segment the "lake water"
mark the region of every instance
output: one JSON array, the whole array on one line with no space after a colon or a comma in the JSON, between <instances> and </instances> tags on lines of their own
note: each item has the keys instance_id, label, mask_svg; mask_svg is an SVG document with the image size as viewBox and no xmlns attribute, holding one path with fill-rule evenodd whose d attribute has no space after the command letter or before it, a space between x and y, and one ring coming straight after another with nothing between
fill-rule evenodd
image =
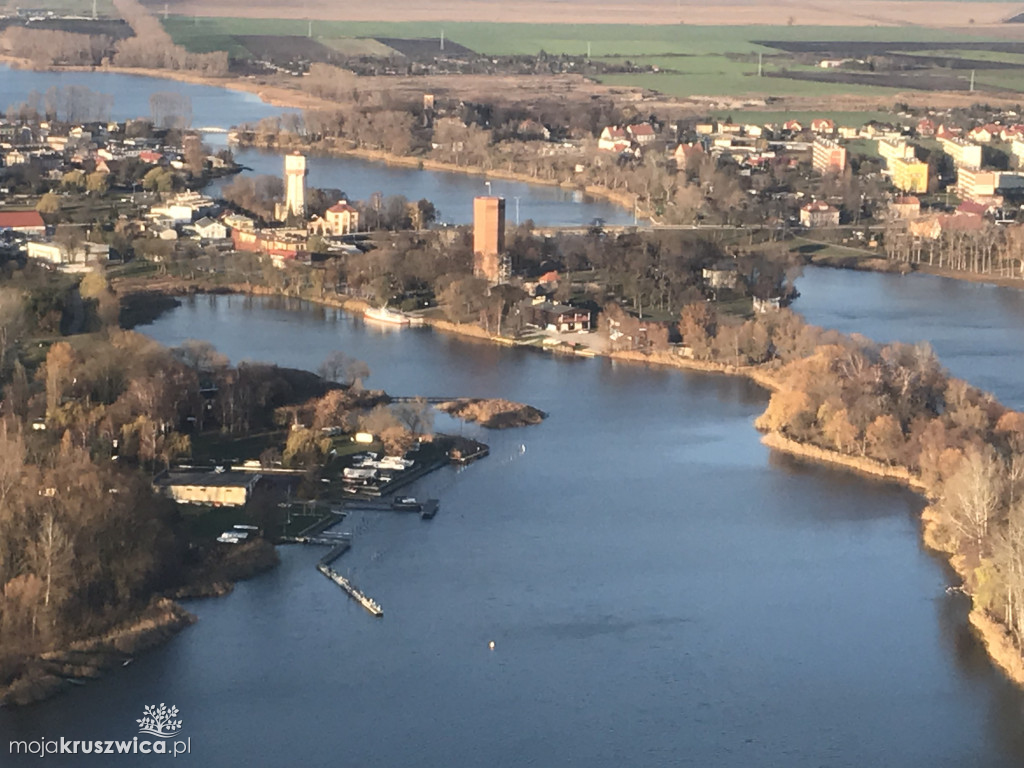
<instances>
[{"instance_id":1,"label":"lake water","mask_svg":"<svg viewBox=\"0 0 1024 768\"><path fill-rule=\"evenodd\" d=\"M510 224L531 220L539 226L586 225L599 218L609 225L626 225L634 223L632 212L606 201L582 197L575 190L496 179L491 180L488 188L485 177L437 171L421 171L348 157L310 156L307 161L309 186L340 189L352 200L369 200L376 191L385 195L402 195L411 200L429 199L439 211L439 221L457 224L472 222L472 198L491 193L506 197L506 221ZM250 148L234 148L235 159L256 174L282 175L284 160L280 153ZM229 179L211 185L209 189L216 193Z\"/></svg>"},{"instance_id":2,"label":"lake water","mask_svg":"<svg viewBox=\"0 0 1024 768\"><path fill-rule=\"evenodd\" d=\"M933 346L941 361L953 374L996 395L1005 405L1024 410L1024 291L927 275L896 276L877 273L861 273L818 267L807 267L796 283L801 295L794 306L809 322L848 333L856 332L880 342L901 341L912 343L927 341Z\"/></svg>"},{"instance_id":3,"label":"lake water","mask_svg":"<svg viewBox=\"0 0 1024 768\"><path fill-rule=\"evenodd\" d=\"M144 330L165 344L205 337L230 356L313 368L334 348L367 360L371 384L399 394L504 396L533 404L552 414L541 426L483 434L492 455L460 472L446 468L420 481L413 492L443 499L435 521L392 515L356 517L343 524L357 539L337 565L385 607L384 619L375 621L314 569L319 549L283 547L281 568L239 586L226 598L190 603L201 620L171 642L110 675L33 708L0 713L0 744L14 737L125 738L148 702L178 705L196 764L411 766L837 766L978 766L1006 768L1024 763L1023 697L992 668L965 625L965 600L943 593L951 575L920 546L917 497L897 487L787 460L764 449L751 425L767 395L746 381L502 349L416 329L386 330L334 311L279 299L197 297ZM845 299L854 307L875 300L868 276L839 272L846 280ZM972 286L950 306L969 316ZM158 765L142 756L117 759L125 765ZM73 758L50 757L51 765L79 765Z\"/></svg>"},{"instance_id":4,"label":"lake water","mask_svg":"<svg viewBox=\"0 0 1024 768\"><path fill-rule=\"evenodd\" d=\"M281 114L287 110L265 104L254 94L151 77L97 72L37 72L0 66L0 112L27 99L31 90L43 94L49 87L80 85L114 97L110 118L120 120L151 117L150 96L155 92L172 92L188 96L192 106L192 126L227 128ZM353 200L368 200L375 191L387 196L403 195L411 200L429 199L440 212L439 220L458 224L471 222L473 197L489 193L484 178L395 167L353 158L310 157L309 162L309 186L341 189ZM523 221L532 220L539 226L582 225L601 218L609 225L632 224L633 213L609 202L581 197L571 190L493 179L490 192L507 197L507 222ZM282 153L238 148L236 158L256 174L283 175ZM207 141L214 146L225 146L224 134L207 134ZM210 186L212 194L220 190L221 183Z\"/></svg>"}]
</instances>

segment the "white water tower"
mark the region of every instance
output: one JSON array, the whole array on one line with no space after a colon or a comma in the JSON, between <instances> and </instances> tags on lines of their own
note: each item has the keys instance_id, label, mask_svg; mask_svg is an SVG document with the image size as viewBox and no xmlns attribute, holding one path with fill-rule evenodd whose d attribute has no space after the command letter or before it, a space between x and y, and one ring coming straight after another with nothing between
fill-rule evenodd
<instances>
[{"instance_id":1,"label":"white water tower","mask_svg":"<svg viewBox=\"0 0 1024 768\"><path fill-rule=\"evenodd\" d=\"M305 190L307 170L305 157L298 151L285 156L285 216L293 215L301 218L305 218Z\"/></svg>"}]
</instances>

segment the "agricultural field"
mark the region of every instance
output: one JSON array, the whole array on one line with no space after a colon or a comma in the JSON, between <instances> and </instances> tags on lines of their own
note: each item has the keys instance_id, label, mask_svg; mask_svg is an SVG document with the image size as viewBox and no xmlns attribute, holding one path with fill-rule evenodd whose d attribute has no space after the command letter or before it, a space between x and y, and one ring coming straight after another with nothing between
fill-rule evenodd
<instances>
[{"instance_id":1,"label":"agricultural field","mask_svg":"<svg viewBox=\"0 0 1024 768\"><path fill-rule=\"evenodd\" d=\"M1024 25L1020 25L1021 41L999 39L981 30L932 29L923 27L763 26L497 24L466 22L409 23L247 19L172 16L164 23L176 41L195 51L227 50L235 57L274 59L267 51L304 51L305 60L338 62L336 56L397 58L403 53L417 57L440 51L440 38L443 33L448 56L561 54L590 57L608 64L628 64L647 71L601 76L598 81L611 87L644 88L674 97L729 95L739 97L826 97L836 95L878 97L903 91L970 91L972 72L976 92L1024 91ZM824 58L851 60L837 69L822 69L817 63Z\"/></svg>"},{"instance_id":2,"label":"agricultural field","mask_svg":"<svg viewBox=\"0 0 1024 768\"><path fill-rule=\"evenodd\" d=\"M0 0L0 15L16 13L19 9L36 8L60 14L69 14L91 16L93 8L93 0L45 0L35 3L27 3L22 0ZM97 15L101 17L116 17L117 15L111 0L96 0L96 7Z\"/></svg>"},{"instance_id":3,"label":"agricultural field","mask_svg":"<svg viewBox=\"0 0 1024 768\"><path fill-rule=\"evenodd\" d=\"M472 22L576 24L581 18L596 24L616 25L643 24L651 26L682 23L709 26L748 24L775 25L915 26L922 25L943 26L998 25L1022 11L1017 3L986 0L956 2L949 0L850 0L840 3L809 3L798 0L718 0L714 4L695 0L634 0L628 3L617 0L521 0L513 4L489 0L381 0L367 4L338 3L327 0L306 0L302 6L302 17L350 22L382 20L427 23L438 20ZM171 11L183 15L190 15L250 18L274 18L282 15L280 3L275 0L172 0ZM154 8L162 7L162 0L150 0Z\"/></svg>"}]
</instances>

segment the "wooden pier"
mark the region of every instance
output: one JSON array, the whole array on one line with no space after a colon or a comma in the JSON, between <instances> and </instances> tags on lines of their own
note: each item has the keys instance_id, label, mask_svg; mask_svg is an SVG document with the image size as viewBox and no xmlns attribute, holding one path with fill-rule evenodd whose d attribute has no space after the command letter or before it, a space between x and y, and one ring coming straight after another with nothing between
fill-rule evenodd
<instances>
[{"instance_id":1,"label":"wooden pier","mask_svg":"<svg viewBox=\"0 0 1024 768\"><path fill-rule=\"evenodd\" d=\"M345 577L322 562L317 565L317 569L328 578L336 583L351 597L362 605L368 612L377 617L383 617L383 611L379 604L374 601L363 593Z\"/></svg>"},{"instance_id":2,"label":"wooden pier","mask_svg":"<svg viewBox=\"0 0 1024 768\"><path fill-rule=\"evenodd\" d=\"M419 514L424 519L432 519L436 514L439 508L439 499L427 499L415 505L407 506L397 506L393 501L353 499L344 501L342 505L346 512L357 511L405 513Z\"/></svg>"}]
</instances>

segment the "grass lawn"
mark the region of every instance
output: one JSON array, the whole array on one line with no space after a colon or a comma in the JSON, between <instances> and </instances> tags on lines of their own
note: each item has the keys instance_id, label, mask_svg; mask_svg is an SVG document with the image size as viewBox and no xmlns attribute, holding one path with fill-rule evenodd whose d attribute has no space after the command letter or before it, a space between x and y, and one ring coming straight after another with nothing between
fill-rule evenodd
<instances>
[{"instance_id":1,"label":"grass lawn","mask_svg":"<svg viewBox=\"0 0 1024 768\"><path fill-rule=\"evenodd\" d=\"M178 505L191 538L213 540L236 524L252 524L252 520L248 516L243 507L211 507L192 505Z\"/></svg>"},{"instance_id":2,"label":"grass lawn","mask_svg":"<svg viewBox=\"0 0 1024 768\"><path fill-rule=\"evenodd\" d=\"M216 432L208 432L192 436L192 458L196 461L226 461L258 459L263 450L273 447L283 449L287 435L287 430L273 430L239 437Z\"/></svg>"},{"instance_id":3,"label":"grass lawn","mask_svg":"<svg viewBox=\"0 0 1024 768\"><path fill-rule=\"evenodd\" d=\"M858 139L844 142L844 145L847 149L849 154L854 155L860 155L871 158L880 158L878 150L878 141L869 139Z\"/></svg>"}]
</instances>

